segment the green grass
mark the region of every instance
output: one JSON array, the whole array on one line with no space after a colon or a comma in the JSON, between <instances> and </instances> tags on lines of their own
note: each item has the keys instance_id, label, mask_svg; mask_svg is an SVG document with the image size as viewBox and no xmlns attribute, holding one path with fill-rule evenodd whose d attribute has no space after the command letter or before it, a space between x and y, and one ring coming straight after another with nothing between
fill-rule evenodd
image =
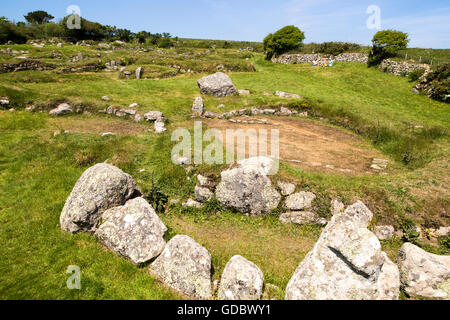
<instances>
[{"instance_id":1,"label":"green grass","mask_svg":"<svg viewBox=\"0 0 450 320\"><path fill-rule=\"evenodd\" d=\"M291 180L302 190L310 190L318 194L317 211L328 214L328 200L337 197L349 205L360 198L374 213L374 224L393 223L398 229L403 218L412 219L415 224L423 224L432 218L447 226L450 220L441 213L450 209L448 179L449 140L448 133L449 105L410 93L412 84L406 79L383 73L360 64L338 64L333 68L313 69L308 65L278 65L266 61L257 53L249 60L235 49L218 49L207 56L199 41L196 48L181 47L159 52L137 53L130 49L118 50L101 58L105 60L135 55L137 63L126 66L131 70L140 64L155 71L148 80L124 80L119 78L119 72L101 72L77 74L59 74L53 71L0 74L0 96L8 96L18 112L0 111L0 239L4 244L0 249L0 299L177 299L178 295L167 289L147 274L147 267L138 268L104 248L93 236L84 234L70 235L59 230L59 215L75 183L84 170L95 163L108 161L132 175L145 194L151 190L152 174L159 189L171 199L185 200L193 196L195 173L210 173L218 177L223 166L198 166L190 173L188 181L184 169L169 162L173 144L170 140L170 131L179 126L192 127L190 116L193 99L199 92L196 80L207 73L184 74L165 78L159 76L168 70L166 65L183 61L201 70L225 62L235 66L251 63L256 67L256 72L235 72L230 75L238 89L250 89L252 95L222 98L204 97L207 110L222 112L246 107L288 104L292 107L307 110L316 121L326 117L331 125L343 127L355 132L393 161L386 175L368 175L349 177L343 175L306 171L282 162L279 178ZM218 279L230 257L238 253L251 260L262 269L267 282L281 288L274 297L282 299L285 286L298 264L313 246L320 233L318 228L279 225L277 215L282 211L281 207L265 218L249 218L237 213L223 210L211 201L203 210L187 210L178 205L160 215L169 229L167 240L177 234L188 234L212 253L214 269L213 279ZM47 113L21 111L26 106L32 104L46 110L62 99L74 104L82 104L92 111L103 109L109 105L125 106L137 102L141 112L160 109L169 119L168 132L159 136L146 132L147 125L98 114L90 116L74 115L57 119L50 118ZM82 274L82 291L70 291L66 287L68 265L80 265ZM88 130L94 121L98 129L112 124L137 131L104 138ZM90 56L102 51L86 47L64 46L61 66L70 65L67 58L81 51ZM402 150L403 145L425 158L413 165L405 165L400 157L409 149ZM304 99L292 101L263 94L278 90L300 94ZM383 242L383 247L394 260L402 241ZM421 243L427 250L448 255L448 249L444 245ZM44 55L55 48L35 48L26 45L13 47ZM68 134L52 135L56 130L70 130ZM105 102L100 99L107 94L113 101ZM216 107L223 103L226 107L222 110ZM420 124L425 129L413 129Z\"/></svg>"}]
</instances>

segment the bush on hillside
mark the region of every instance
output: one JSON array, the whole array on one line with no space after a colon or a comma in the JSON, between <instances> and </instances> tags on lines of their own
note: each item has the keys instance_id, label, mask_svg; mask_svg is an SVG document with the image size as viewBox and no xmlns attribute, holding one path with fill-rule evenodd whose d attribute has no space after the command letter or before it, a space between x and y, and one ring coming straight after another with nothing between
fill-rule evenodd
<instances>
[{"instance_id":1,"label":"bush on hillside","mask_svg":"<svg viewBox=\"0 0 450 320\"><path fill-rule=\"evenodd\" d=\"M376 33L372 40L372 49L369 55L368 66L374 66L378 65L385 59L393 56L397 51L405 49L409 42L408 35L409 34L394 30L384 30Z\"/></svg>"},{"instance_id":2,"label":"bush on hillside","mask_svg":"<svg viewBox=\"0 0 450 320\"><path fill-rule=\"evenodd\" d=\"M323 43L318 45L316 53L322 53L324 54L337 56L338 55L347 52L359 52L361 48L361 46L357 44L352 43L340 42L325 42Z\"/></svg>"},{"instance_id":3,"label":"bush on hillside","mask_svg":"<svg viewBox=\"0 0 450 320\"><path fill-rule=\"evenodd\" d=\"M419 68L421 69L417 69L411 72L408 77L410 83L411 82L415 82L419 80L424 74L425 73L425 69L423 68Z\"/></svg>"},{"instance_id":4,"label":"bush on hillside","mask_svg":"<svg viewBox=\"0 0 450 320\"><path fill-rule=\"evenodd\" d=\"M274 56L278 56L291 50L298 49L303 43L305 36L303 32L298 28L294 26L286 26L273 34L269 34L263 41L264 46L264 50L266 54L266 59L269 60Z\"/></svg>"}]
</instances>

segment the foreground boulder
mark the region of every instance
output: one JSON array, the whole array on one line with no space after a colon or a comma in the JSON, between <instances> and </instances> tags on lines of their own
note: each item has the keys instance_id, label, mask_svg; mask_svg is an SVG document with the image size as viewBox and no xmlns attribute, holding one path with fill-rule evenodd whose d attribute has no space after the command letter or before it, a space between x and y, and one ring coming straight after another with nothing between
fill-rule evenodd
<instances>
[{"instance_id":1,"label":"foreground boulder","mask_svg":"<svg viewBox=\"0 0 450 320\"><path fill-rule=\"evenodd\" d=\"M128 259L134 264L137 265L145 263L156 257L161 253L165 246L164 235L167 229L150 204L144 199L140 197L128 201L122 206L112 208L104 212L101 217L101 224L95 233L99 240L109 248Z\"/></svg>"},{"instance_id":2,"label":"foreground boulder","mask_svg":"<svg viewBox=\"0 0 450 320\"><path fill-rule=\"evenodd\" d=\"M262 295L264 283L264 277L262 271L253 263L242 257L242 256L237 255L232 257L225 267L221 279L218 292L218 300L259 300Z\"/></svg>"},{"instance_id":3,"label":"foreground boulder","mask_svg":"<svg viewBox=\"0 0 450 320\"><path fill-rule=\"evenodd\" d=\"M256 216L269 213L278 206L281 199L281 195L277 191L272 185L270 180L267 175L271 168L266 165L272 160L270 158L261 157L257 158L253 158L238 162L238 167L221 172L221 181L216 189L216 198L223 206L234 209L252 216Z\"/></svg>"},{"instance_id":4,"label":"foreground boulder","mask_svg":"<svg viewBox=\"0 0 450 320\"><path fill-rule=\"evenodd\" d=\"M397 263L400 269L401 281L402 286L408 295L421 298L443 299L450 300L450 256L441 256L429 253L410 243L405 243L401 248L397 259Z\"/></svg>"},{"instance_id":5,"label":"foreground boulder","mask_svg":"<svg viewBox=\"0 0 450 320\"><path fill-rule=\"evenodd\" d=\"M369 231L367 227L373 216L370 210L360 201L344 210L346 212L335 214L322 233L318 241L313 249L300 264L286 287L286 300L355 300L398 299L400 282L398 269L381 250L380 242L373 233Z\"/></svg>"},{"instance_id":6,"label":"foreground boulder","mask_svg":"<svg viewBox=\"0 0 450 320\"><path fill-rule=\"evenodd\" d=\"M237 94L237 90L230 77L224 73L218 72L212 75L204 77L198 80L198 85L202 94L206 94L214 96L219 97L231 96Z\"/></svg>"},{"instance_id":7,"label":"foreground boulder","mask_svg":"<svg viewBox=\"0 0 450 320\"><path fill-rule=\"evenodd\" d=\"M208 251L188 236L182 235L177 235L168 242L162 253L152 264L149 271L151 275L155 276L172 288L190 297L201 299L209 299L211 296L211 257Z\"/></svg>"},{"instance_id":8,"label":"foreground boulder","mask_svg":"<svg viewBox=\"0 0 450 320\"><path fill-rule=\"evenodd\" d=\"M136 186L132 177L116 167L104 163L100 163L86 170L79 179L75 185L73 190L66 202L61 214L60 219L61 228L65 231L73 233L82 231L89 232L95 231L97 224L99 218L103 212L110 208L122 205L136 193Z\"/></svg>"},{"instance_id":9,"label":"foreground boulder","mask_svg":"<svg viewBox=\"0 0 450 320\"><path fill-rule=\"evenodd\" d=\"M61 116L72 113L73 111L72 107L68 104L66 103L65 103L58 105L58 106L50 111L49 114L53 116Z\"/></svg>"}]
</instances>

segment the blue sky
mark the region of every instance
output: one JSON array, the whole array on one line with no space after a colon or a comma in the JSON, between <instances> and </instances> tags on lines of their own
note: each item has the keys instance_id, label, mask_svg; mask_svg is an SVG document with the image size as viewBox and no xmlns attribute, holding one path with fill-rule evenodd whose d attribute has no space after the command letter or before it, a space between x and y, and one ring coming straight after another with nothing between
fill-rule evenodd
<instances>
[{"instance_id":1,"label":"blue sky","mask_svg":"<svg viewBox=\"0 0 450 320\"><path fill-rule=\"evenodd\" d=\"M450 2L446 0L385 0L381 1L349 0L145 0L38 0L1 0L0 14L16 21L23 21L23 15L30 11L42 9L59 18L65 17L67 7L71 5L79 5L82 18L135 31L146 30L152 32L169 32L173 35L182 37L210 39L261 41L267 34L292 23L306 32L306 42L347 41L368 45L376 30L369 30L365 24L369 16L365 10L371 5L378 5L381 10L381 29L393 28L409 33L411 38L410 47L439 48L450 48Z\"/></svg>"}]
</instances>

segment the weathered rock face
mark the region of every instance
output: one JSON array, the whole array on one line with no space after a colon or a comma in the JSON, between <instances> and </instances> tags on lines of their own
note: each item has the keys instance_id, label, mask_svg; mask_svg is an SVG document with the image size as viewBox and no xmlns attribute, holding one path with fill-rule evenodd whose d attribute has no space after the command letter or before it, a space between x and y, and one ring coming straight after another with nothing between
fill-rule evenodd
<instances>
[{"instance_id":1,"label":"weathered rock face","mask_svg":"<svg viewBox=\"0 0 450 320\"><path fill-rule=\"evenodd\" d=\"M275 95L283 98L302 98L297 94L289 93L281 91L276 91Z\"/></svg>"},{"instance_id":2,"label":"weathered rock face","mask_svg":"<svg viewBox=\"0 0 450 320\"><path fill-rule=\"evenodd\" d=\"M59 105L58 104L57 108L52 109L49 113L50 115L55 116L61 116L72 113L73 111L72 107L69 104L65 103L64 103Z\"/></svg>"},{"instance_id":3,"label":"weathered rock face","mask_svg":"<svg viewBox=\"0 0 450 320\"><path fill-rule=\"evenodd\" d=\"M127 201L124 206L115 207L107 210L101 215L101 223L95 233L99 240L109 248L128 259L135 265L143 264L158 256L163 250L165 245L164 236L167 229L155 212L151 205L144 199L140 197Z\"/></svg>"},{"instance_id":4,"label":"weathered rock face","mask_svg":"<svg viewBox=\"0 0 450 320\"><path fill-rule=\"evenodd\" d=\"M323 226L327 224L327 220L314 213L310 212L285 212L287 213L283 213L280 217L280 222L284 223L285 224L292 224L290 223L301 225L319 225Z\"/></svg>"},{"instance_id":5,"label":"weathered rock face","mask_svg":"<svg viewBox=\"0 0 450 320\"><path fill-rule=\"evenodd\" d=\"M214 194L208 188L199 186L196 186L195 189L195 193L197 201L201 202L205 202L208 201L213 198Z\"/></svg>"},{"instance_id":6,"label":"weathered rock face","mask_svg":"<svg viewBox=\"0 0 450 320\"><path fill-rule=\"evenodd\" d=\"M122 205L136 193L136 186L132 177L121 170L109 164L101 163L90 168L85 171L75 185L73 190L66 202L61 214L60 219L61 228L68 232L74 233L82 231L88 232L95 231L99 217L105 211L110 208Z\"/></svg>"},{"instance_id":7,"label":"weathered rock face","mask_svg":"<svg viewBox=\"0 0 450 320\"><path fill-rule=\"evenodd\" d=\"M378 239L381 240L389 240L393 238L395 231L394 227L390 225L387 225L383 226L376 226L374 232Z\"/></svg>"},{"instance_id":8,"label":"weathered rock face","mask_svg":"<svg viewBox=\"0 0 450 320\"><path fill-rule=\"evenodd\" d=\"M316 197L313 193L309 192L298 192L287 197L285 204L286 208L290 210L301 210L306 209L311 207L313 201Z\"/></svg>"},{"instance_id":9,"label":"weathered rock face","mask_svg":"<svg viewBox=\"0 0 450 320\"><path fill-rule=\"evenodd\" d=\"M242 257L242 256L237 255L232 257L225 267L221 279L218 292L218 300L259 300L262 296L264 281L264 277L262 271L253 263Z\"/></svg>"},{"instance_id":10,"label":"weathered rock face","mask_svg":"<svg viewBox=\"0 0 450 320\"><path fill-rule=\"evenodd\" d=\"M367 227L373 216L369 209L362 202L358 202L344 210L346 212L335 214L322 233L318 241L313 249L300 264L290 281L286 289L286 300L355 300L398 299L399 291L399 273L396 267L381 250L381 245L375 235L369 231Z\"/></svg>"},{"instance_id":11,"label":"weathered rock face","mask_svg":"<svg viewBox=\"0 0 450 320\"><path fill-rule=\"evenodd\" d=\"M193 104L192 109L193 115L196 116L202 116L205 112L205 107L203 101L204 100L200 97L196 97Z\"/></svg>"},{"instance_id":12,"label":"weathered rock face","mask_svg":"<svg viewBox=\"0 0 450 320\"><path fill-rule=\"evenodd\" d=\"M295 188L296 188L294 184L286 182L280 181L278 183L278 187L280 188L281 192L282 195L287 196L292 194L295 192Z\"/></svg>"},{"instance_id":13,"label":"weathered rock face","mask_svg":"<svg viewBox=\"0 0 450 320\"><path fill-rule=\"evenodd\" d=\"M397 259L397 263L400 269L401 281L402 286L407 293L414 297L450 300L450 256L441 256L429 253L410 243L405 243L401 248Z\"/></svg>"},{"instance_id":14,"label":"weathered rock face","mask_svg":"<svg viewBox=\"0 0 450 320\"><path fill-rule=\"evenodd\" d=\"M237 94L237 91L230 77L224 73L218 72L212 75L207 76L198 80L198 85L202 94L206 94L215 96L220 97L231 96Z\"/></svg>"},{"instance_id":15,"label":"weathered rock face","mask_svg":"<svg viewBox=\"0 0 450 320\"><path fill-rule=\"evenodd\" d=\"M154 275L164 282L173 289L177 290L190 297L202 299L209 299L211 296L211 257L208 251L189 237L184 235L177 235L168 242L162 253L152 264L150 268L150 274Z\"/></svg>"},{"instance_id":16,"label":"weathered rock face","mask_svg":"<svg viewBox=\"0 0 450 320\"><path fill-rule=\"evenodd\" d=\"M281 199L281 195L273 188L270 180L266 174L272 169L261 165L270 161L259 161L259 165L256 157L251 159L238 163L238 167L221 172L221 181L216 189L216 197L220 203L226 207L235 209L243 213L255 216L268 213L277 207Z\"/></svg>"}]
</instances>

